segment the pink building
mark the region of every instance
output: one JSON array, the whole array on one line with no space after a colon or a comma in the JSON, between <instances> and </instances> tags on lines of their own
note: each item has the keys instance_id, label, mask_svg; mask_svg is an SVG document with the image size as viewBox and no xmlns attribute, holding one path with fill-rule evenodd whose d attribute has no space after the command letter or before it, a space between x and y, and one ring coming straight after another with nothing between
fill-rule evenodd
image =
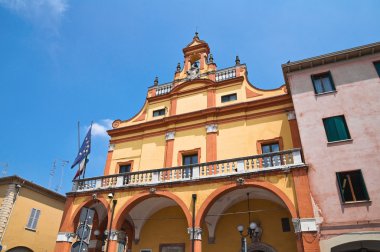
<instances>
[{"instance_id":1,"label":"pink building","mask_svg":"<svg viewBox=\"0 0 380 252\"><path fill-rule=\"evenodd\" d=\"M309 178L313 201L314 213L319 225L320 243L321 251L380 251L380 77L380 42L368 45L328 54L282 65L284 75L293 100L298 125L305 159L309 166Z\"/></svg>"}]
</instances>

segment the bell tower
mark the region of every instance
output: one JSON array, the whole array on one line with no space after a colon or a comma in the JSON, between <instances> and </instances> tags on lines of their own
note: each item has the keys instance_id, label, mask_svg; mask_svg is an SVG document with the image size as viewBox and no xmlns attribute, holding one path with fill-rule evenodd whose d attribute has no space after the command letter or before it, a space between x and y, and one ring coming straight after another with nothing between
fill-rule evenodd
<instances>
[{"instance_id":1,"label":"bell tower","mask_svg":"<svg viewBox=\"0 0 380 252\"><path fill-rule=\"evenodd\" d=\"M216 65L213 60L212 54L210 54L210 49L208 45L205 41L201 40L197 31L194 36L192 41L183 49L184 57L184 64L182 70L179 62L176 69L174 81L178 83L179 82L192 80L202 78L208 78L208 74L216 69Z\"/></svg>"}]
</instances>

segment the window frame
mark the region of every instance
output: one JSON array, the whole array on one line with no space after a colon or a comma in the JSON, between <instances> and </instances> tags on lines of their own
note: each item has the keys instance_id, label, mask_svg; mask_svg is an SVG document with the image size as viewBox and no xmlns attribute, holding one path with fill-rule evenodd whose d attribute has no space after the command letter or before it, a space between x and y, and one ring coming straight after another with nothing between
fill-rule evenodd
<instances>
[{"instance_id":1,"label":"window frame","mask_svg":"<svg viewBox=\"0 0 380 252\"><path fill-rule=\"evenodd\" d=\"M380 78L380 61L376 61L374 62L373 63L373 64L377 73L379 78Z\"/></svg>"},{"instance_id":2,"label":"window frame","mask_svg":"<svg viewBox=\"0 0 380 252\"><path fill-rule=\"evenodd\" d=\"M263 151L263 146L268 145L278 144L279 148L279 151L282 151L284 147L283 144L283 140L281 136L276 138L263 140L258 140L256 144L257 146L257 152L259 155L264 154ZM270 164L273 166L266 166L267 161L265 161L267 157L260 158L260 167L273 167L274 161L275 163L274 159L276 159L280 158L280 161L282 165L281 155L276 155L271 157L270 158Z\"/></svg>"},{"instance_id":3,"label":"window frame","mask_svg":"<svg viewBox=\"0 0 380 252\"><path fill-rule=\"evenodd\" d=\"M357 170L342 171L336 172L336 180L338 184L339 194L340 194L340 198L343 204L356 203L364 202L368 202L371 200L370 199L367 188L362 171L361 169L355 169ZM355 192L354 187L352 184L351 177L348 178L349 187L350 189L353 200L346 200L344 196L344 190L343 190L340 176L349 175L355 173L355 172L359 172L360 176L360 180L362 184L361 186L364 188L362 188L365 198L365 199L356 200L357 195L355 195Z\"/></svg>"},{"instance_id":4,"label":"window frame","mask_svg":"<svg viewBox=\"0 0 380 252\"><path fill-rule=\"evenodd\" d=\"M311 77L314 91L315 95L320 95L329 93L333 93L337 91L336 90L335 84L333 80L332 75L330 71L326 71L328 72L324 72L316 74L312 74ZM328 77L329 81L330 81L331 87L332 90L328 91L325 91L325 87L322 81L322 87L323 91L322 92L318 92L316 88L316 80L324 78L324 77Z\"/></svg>"},{"instance_id":5,"label":"window frame","mask_svg":"<svg viewBox=\"0 0 380 252\"><path fill-rule=\"evenodd\" d=\"M328 143L333 143L337 142L350 141L352 140L350 132L348 127L347 122L344 115L335 115L337 116L333 116L322 118L322 122L324 127L327 140ZM343 127L345 131L345 136L346 134L347 138L331 139L332 137L333 132L329 131L328 130L329 126L328 124L328 120L330 120L334 119L334 125L336 132L338 136L340 135L339 130L336 123L335 124L335 119L338 119L336 118L340 118L344 119L340 122L342 122L344 127ZM330 138L329 136L330 134Z\"/></svg>"},{"instance_id":6,"label":"window frame","mask_svg":"<svg viewBox=\"0 0 380 252\"><path fill-rule=\"evenodd\" d=\"M181 247L182 251L185 252L185 243L169 243L165 244L160 244L159 247L159 251L162 252L163 252L163 249L172 247Z\"/></svg>"},{"instance_id":7,"label":"window frame","mask_svg":"<svg viewBox=\"0 0 380 252\"><path fill-rule=\"evenodd\" d=\"M159 109L153 110L152 116L154 117L165 116L166 114L166 108L163 108ZM164 113L161 113L162 112Z\"/></svg>"},{"instance_id":8,"label":"window frame","mask_svg":"<svg viewBox=\"0 0 380 252\"><path fill-rule=\"evenodd\" d=\"M26 224L26 226L25 228L29 230L35 231L37 230L37 226L41 215L41 210L36 208L32 208L30 212L30 214ZM34 215L33 213L34 210ZM30 222L30 227L29 225ZM38 212L38 216L37 214Z\"/></svg>"},{"instance_id":9,"label":"window frame","mask_svg":"<svg viewBox=\"0 0 380 252\"><path fill-rule=\"evenodd\" d=\"M195 164L199 164L200 162L201 154L201 150L200 148L196 148L196 149L189 150L179 151L177 159L177 162L179 166L185 166L183 162L185 157L188 156L198 155L197 156L197 163L186 165L187 166L192 166ZM187 168L183 168L182 174L182 178L191 178L192 176L192 168L190 167L185 167Z\"/></svg>"},{"instance_id":10,"label":"window frame","mask_svg":"<svg viewBox=\"0 0 380 252\"><path fill-rule=\"evenodd\" d=\"M230 93L232 94L222 95L221 98L221 103L231 102L232 101L236 101L237 99L237 93ZM233 100L232 98L233 96Z\"/></svg>"}]
</instances>

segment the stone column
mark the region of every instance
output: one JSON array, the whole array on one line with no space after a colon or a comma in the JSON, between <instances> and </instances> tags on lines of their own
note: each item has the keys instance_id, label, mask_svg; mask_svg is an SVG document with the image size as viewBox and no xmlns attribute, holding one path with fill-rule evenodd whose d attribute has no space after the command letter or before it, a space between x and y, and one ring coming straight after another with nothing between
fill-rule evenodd
<instances>
[{"instance_id":1,"label":"stone column","mask_svg":"<svg viewBox=\"0 0 380 252\"><path fill-rule=\"evenodd\" d=\"M166 145L165 148L165 157L164 162L165 162L164 166L165 168L172 167L173 156L174 140L175 136L175 132L174 131L170 131L165 134Z\"/></svg>"},{"instance_id":2,"label":"stone column","mask_svg":"<svg viewBox=\"0 0 380 252\"><path fill-rule=\"evenodd\" d=\"M201 252L202 250L202 243L201 239L202 229L198 227L195 227L193 233L193 228L191 227L190 226L187 230L188 233L190 237L191 243L191 247L193 243L194 245L194 252Z\"/></svg>"},{"instance_id":3,"label":"stone column","mask_svg":"<svg viewBox=\"0 0 380 252\"><path fill-rule=\"evenodd\" d=\"M309 183L307 173L307 167L304 168L296 169L292 170L292 174L294 182L294 187L295 187L299 218L297 219L293 219L293 221L296 233L299 233L303 249L304 252L320 252L319 243L319 239L317 231L317 225L314 216L313 208L312 204Z\"/></svg>"},{"instance_id":4,"label":"stone column","mask_svg":"<svg viewBox=\"0 0 380 252\"><path fill-rule=\"evenodd\" d=\"M218 160L217 159L217 141L218 125L216 124L208 124L210 125L206 125L206 162L210 162ZM216 170L212 170L211 173L214 174L216 173Z\"/></svg>"},{"instance_id":5,"label":"stone column","mask_svg":"<svg viewBox=\"0 0 380 252\"><path fill-rule=\"evenodd\" d=\"M114 252L118 251L118 249L119 243L120 243L124 242L126 247L128 245L125 243L126 239L126 234L124 231L118 230L111 230L110 236L109 239L108 252Z\"/></svg>"},{"instance_id":6,"label":"stone column","mask_svg":"<svg viewBox=\"0 0 380 252\"><path fill-rule=\"evenodd\" d=\"M68 252L71 250L71 246L74 238L76 235L75 233L69 232L59 232L57 236L55 248L54 252Z\"/></svg>"}]
</instances>

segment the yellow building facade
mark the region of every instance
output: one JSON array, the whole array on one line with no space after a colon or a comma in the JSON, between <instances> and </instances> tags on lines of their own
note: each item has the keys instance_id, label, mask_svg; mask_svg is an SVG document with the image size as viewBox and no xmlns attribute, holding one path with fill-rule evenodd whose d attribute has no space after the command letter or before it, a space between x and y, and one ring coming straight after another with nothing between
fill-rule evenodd
<instances>
[{"instance_id":1,"label":"yellow building facade","mask_svg":"<svg viewBox=\"0 0 380 252\"><path fill-rule=\"evenodd\" d=\"M59 194L21 178L16 176L0 178L0 235L2 251L17 252L47 252L54 251L56 236L59 229L65 203L65 197Z\"/></svg>"},{"instance_id":2,"label":"yellow building facade","mask_svg":"<svg viewBox=\"0 0 380 252\"><path fill-rule=\"evenodd\" d=\"M303 162L301 146L292 101L285 85L273 90L258 89L248 82L246 65L237 58L234 66L218 70L207 43L196 35L184 49L184 65L178 64L172 83L159 84L157 79L148 90L146 101L141 110L130 120L115 120L109 133L111 139L103 176L76 180L72 190L68 194L55 251L77 251L81 239L86 241L81 246L89 251L174 252L191 251L242 251L242 247L249 251L287 252L292 251L319 251L318 241L307 176L307 165ZM82 238L78 231L85 221L81 216L84 208L94 210L93 218L88 226L89 234Z\"/></svg>"}]
</instances>

